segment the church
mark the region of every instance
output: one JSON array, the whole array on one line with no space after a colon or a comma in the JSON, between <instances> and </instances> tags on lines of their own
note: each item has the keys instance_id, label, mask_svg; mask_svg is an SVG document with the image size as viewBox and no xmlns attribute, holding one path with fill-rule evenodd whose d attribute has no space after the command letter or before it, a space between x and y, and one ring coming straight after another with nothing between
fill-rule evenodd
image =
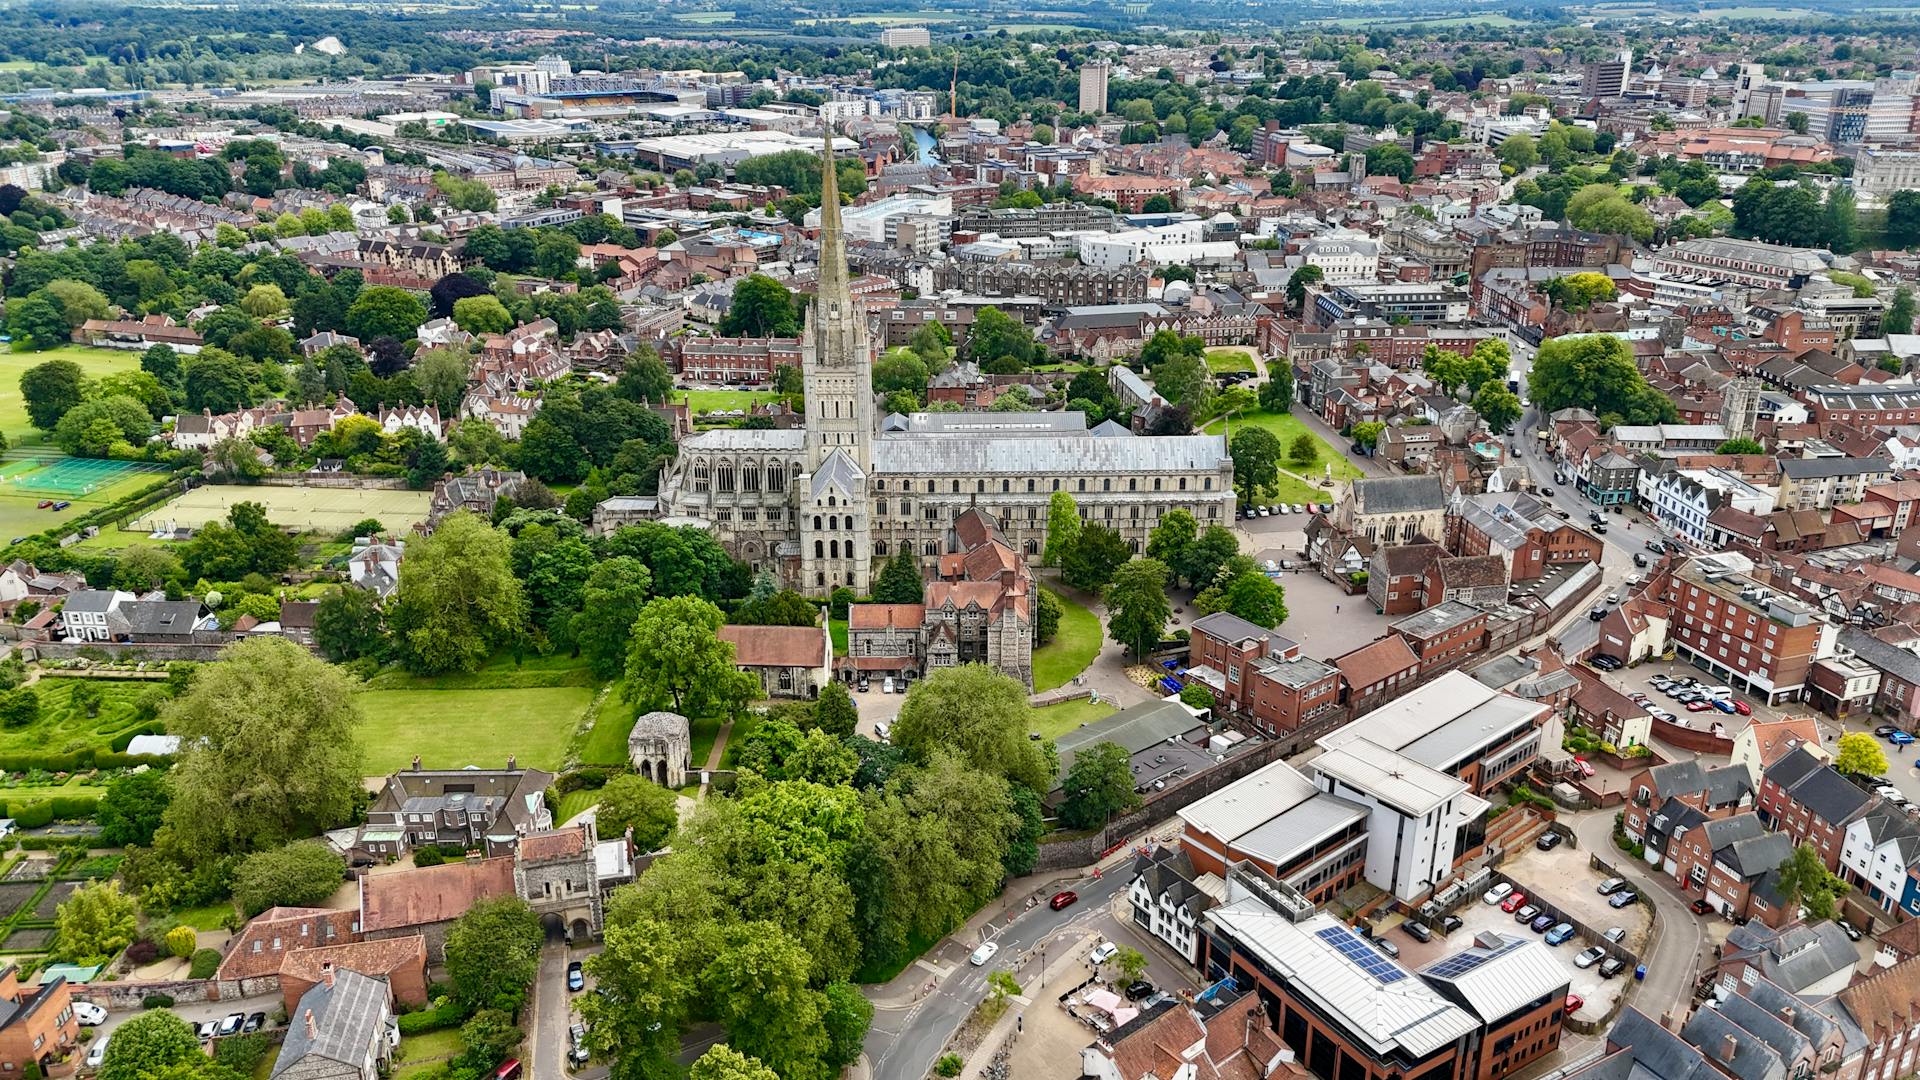
<instances>
[{"instance_id":1,"label":"church","mask_svg":"<svg viewBox=\"0 0 1920 1080\"><path fill-rule=\"evenodd\" d=\"M1138 436L1111 422L1089 430L1082 412L878 414L871 376L873 354L867 313L851 296L829 130L823 173L819 283L802 341L805 414L803 427L783 430L719 429L681 440L676 460L663 471L655 513L667 523L707 527L736 559L777 574L789 587L818 596L844 585L864 596L884 559L905 554L920 559L923 572L937 562L954 521L971 508L992 515L1010 546L1032 558L1044 549L1049 502L1054 492L1071 493L1085 522L1115 529L1138 553L1162 514L1179 507L1192 513L1201 527L1231 524L1235 505L1232 464L1223 435Z\"/></svg>"}]
</instances>

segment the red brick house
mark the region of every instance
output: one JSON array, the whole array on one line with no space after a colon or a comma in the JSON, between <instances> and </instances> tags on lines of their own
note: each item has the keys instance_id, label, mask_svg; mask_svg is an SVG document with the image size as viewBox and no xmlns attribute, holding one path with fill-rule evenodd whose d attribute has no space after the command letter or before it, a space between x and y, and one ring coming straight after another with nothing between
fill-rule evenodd
<instances>
[{"instance_id":1,"label":"red brick house","mask_svg":"<svg viewBox=\"0 0 1920 1080\"><path fill-rule=\"evenodd\" d=\"M1755 805L1765 823L1790 837L1795 845L1808 844L1819 852L1829 870L1837 872L1847 826L1869 808L1871 796L1803 748L1796 748L1764 772Z\"/></svg>"},{"instance_id":2,"label":"red brick house","mask_svg":"<svg viewBox=\"0 0 1920 1080\"><path fill-rule=\"evenodd\" d=\"M1356 716L1366 713L1412 689L1419 681L1419 659L1403 637L1391 634L1353 650L1330 661L1341 673L1343 699L1349 713Z\"/></svg>"}]
</instances>

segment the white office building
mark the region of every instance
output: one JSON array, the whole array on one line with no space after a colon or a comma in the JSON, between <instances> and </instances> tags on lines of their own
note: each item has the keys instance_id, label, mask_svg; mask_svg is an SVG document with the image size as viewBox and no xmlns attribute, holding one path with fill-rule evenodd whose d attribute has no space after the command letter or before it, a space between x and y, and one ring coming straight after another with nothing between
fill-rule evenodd
<instances>
[{"instance_id":1,"label":"white office building","mask_svg":"<svg viewBox=\"0 0 1920 1080\"><path fill-rule=\"evenodd\" d=\"M1327 750L1309 763L1321 791L1368 807L1368 844L1364 875L1367 881L1405 902L1419 901L1452 877L1459 837L1473 829L1491 805L1471 792L1466 782L1421 764L1362 737Z\"/></svg>"}]
</instances>

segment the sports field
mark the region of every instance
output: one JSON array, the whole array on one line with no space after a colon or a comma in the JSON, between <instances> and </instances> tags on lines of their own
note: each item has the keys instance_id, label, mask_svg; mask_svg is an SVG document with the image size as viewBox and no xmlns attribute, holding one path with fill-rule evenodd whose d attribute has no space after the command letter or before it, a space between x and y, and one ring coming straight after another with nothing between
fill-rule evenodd
<instances>
[{"instance_id":1,"label":"sports field","mask_svg":"<svg viewBox=\"0 0 1920 1080\"><path fill-rule=\"evenodd\" d=\"M391 532L404 532L427 517L430 500L429 492L383 489L216 485L198 487L155 509L133 524L143 532L172 525L197 528L209 522L224 519L233 504L256 501L266 508L270 522L309 533L336 534L370 517L378 520Z\"/></svg>"},{"instance_id":2,"label":"sports field","mask_svg":"<svg viewBox=\"0 0 1920 1080\"><path fill-rule=\"evenodd\" d=\"M0 465L0 542L44 531L118 500L155 481L160 475L149 466L133 467L133 463L104 462L55 456L58 451L48 448L38 452L48 456L12 460ZM69 501L70 507L58 511L38 504L48 501Z\"/></svg>"},{"instance_id":3,"label":"sports field","mask_svg":"<svg viewBox=\"0 0 1920 1080\"><path fill-rule=\"evenodd\" d=\"M70 360L78 364L86 376L91 379L139 369L140 353L135 351L103 349L77 345L68 345L53 349L35 352L11 352L9 346L0 346L0 431L13 447L45 442L44 436L30 425L19 385L20 377L28 369L54 359Z\"/></svg>"}]
</instances>

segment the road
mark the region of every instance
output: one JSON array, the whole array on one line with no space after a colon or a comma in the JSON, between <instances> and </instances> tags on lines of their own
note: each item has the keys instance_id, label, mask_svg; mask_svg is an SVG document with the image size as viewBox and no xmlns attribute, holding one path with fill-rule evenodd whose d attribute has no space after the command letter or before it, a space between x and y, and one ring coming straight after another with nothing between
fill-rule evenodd
<instances>
[{"instance_id":1,"label":"road","mask_svg":"<svg viewBox=\"0 0 1920 1080\"><path fill-rule=\"evenodd\" d=\"M950 971L937 978L937 989L924 1000L905 1008L878 1008L864 1046L874 1080L921 1080L947 1041L986 994L986 977L991 970L1014 966L1031 952L1034 965L1040 964L1039 951L1044 944L1055 956L1084 934L1098 928L1112 898L1126 888L1132 873L1121 868L1097 881L1085 880L1072 887L1081 897L1076 905L1058 913L1041 904L1015 917L1010 924L1002 922L989 938L1000 945L993 963L976 968L961 955ZM978 943L977 939L964 943L970 948Z\"/></svg>"},{"instance_id":2,"label":"road","mask_svg":"<svg viewBox=\"0 0 1920 1080\"><path fill-rule=\"evenodd\" d=\"M1643 960L1648 974L1630 1001L1645 1014L1657 1018L1666 1013L1683 1016L1690 1005L1693 985L1708 958L1709 940L1700 916L1693 915L1686 900L1672 886L1671 879L1653 873L1646 865L1615 847L1612 841L1613 812L1597 812L1579 816L1573 826L1581 847L1617 867L1621 876L1629 880L1644 902L1652 902L1657 914L1656 939Z\"/></svg>"}]
</instances>

